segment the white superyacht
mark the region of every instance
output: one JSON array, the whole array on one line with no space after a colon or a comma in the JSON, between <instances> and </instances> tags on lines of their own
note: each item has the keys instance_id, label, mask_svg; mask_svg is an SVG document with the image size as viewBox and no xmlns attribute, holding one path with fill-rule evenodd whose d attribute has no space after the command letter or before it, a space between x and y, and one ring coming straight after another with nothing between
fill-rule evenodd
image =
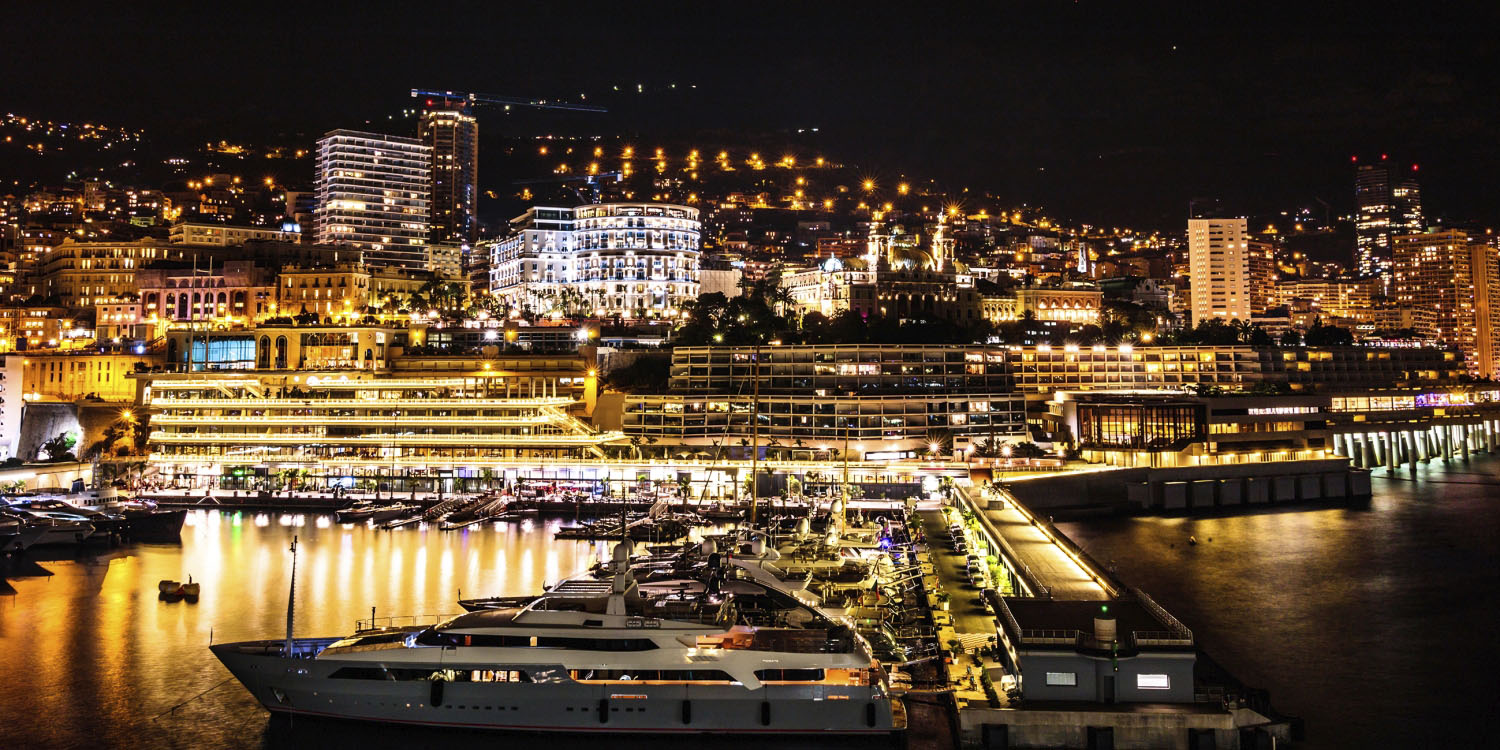
<instances>
[{"instance_id":1,"label":"white superyacht","mask_svg":"<svg viewBox=\"0 0 1500 750\"><path fill-rule=\"evenodd\" d=\"M791 598L779 597L777 607L737 606L734 583L711 575L705 585L671 589L638 586L631 571L628 542L614 548L614 574L609 584L562 585L514 607L469 612L430 628L364 632L349 637L257 641L214 645L211 650L270 712L377 722L549 732L837 734L889 734L906 728L904 706L889 696L884 673L854 630Z\"/></svg>"}]
</instances>

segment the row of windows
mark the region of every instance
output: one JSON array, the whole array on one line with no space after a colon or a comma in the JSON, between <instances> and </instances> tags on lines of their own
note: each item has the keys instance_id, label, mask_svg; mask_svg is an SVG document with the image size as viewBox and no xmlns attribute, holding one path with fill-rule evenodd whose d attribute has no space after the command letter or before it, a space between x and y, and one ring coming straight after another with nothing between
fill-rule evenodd
<instances>
[{"instance_id":1,"label":"row of windows","mask_svg":"<svg viewBox=\"0 0 1500 750\"><path fill-rule=\"evenodd\" d=\"M1171 688L1170 675L1164 674L1136 674L1136 688L1143 690L1166 690ZM1045 683L1049 686L1063 686L1072 687L1078 685L1076 672L1045 672Z\"/></svg>"},{"instance_id":2,"label":"row of windows","mask_svg":"<svg viewBox=\"0 0 1500 750\"><path fill-rule=\"evenodd\" d=\"M656 650L658 646L649 638L597 638L451 633L434 630L428 630L421 633L414 642L419 645L435 646L512 647L555 648L579 650L620 652Z\"/></svg>"}]
</instances>

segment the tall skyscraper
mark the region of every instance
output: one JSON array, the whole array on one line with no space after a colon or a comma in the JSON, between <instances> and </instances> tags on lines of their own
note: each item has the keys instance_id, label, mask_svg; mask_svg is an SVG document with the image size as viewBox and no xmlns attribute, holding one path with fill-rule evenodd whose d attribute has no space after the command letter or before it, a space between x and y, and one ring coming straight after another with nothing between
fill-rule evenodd
<instances>
[{"instance_id":1,"label":"tall skyscraper","mask_svg":"<svg viewBox=\"0 0 1500 750\"><path fill-rule=\"evenodd\" d=\"M1194 326L1215 318L1227 323L1237 319L1249 320L1251 316L1249 245L1247 218L1193 218L1188 223L1189 257L1189 274L1191 289L1191 321Z\"/></svg>"},{"instance_id":2,"label":"tall skyscraper","mask_svg":"<svg viewBox=\"0 0 1500 750\"><path fill-rule=\"evenodd\" d=\"M376 266L395 266L424 269L428 266L427 250L431 189L432 151L417 139L340 129L331 131L317 142L316 162L316 242L362 247L366 264Z\"/></svg>"},{"instance_id":3,"label":"tall skyscraper","mask_svg":"<svg viewBox=\"0 0 1500 750\"><path fill-rule=\"evenodd\" d=\"M1495 249L1459 230L1446 231L1394 237L1394 292L1397 304L1402 308L1435 311L1438 339L1458 348L1463 354L1470 373L1479 377L1492 377L1500 372L1500 308L1500 257Z\"/></svg>"},{"instance_id":4,"label":"tall skyscraper","mask_svg":"<svg viewBox=\"0 0 1500 750\"><path fill-rule=\"evenodd\" d=\"M1419 186L1415 178L1416 164L1408 170L1397 168L1383 154L1379 163L1358 165L1355 178L1356 204L1356 271L1363 276L1381 276L1389 291L1391 283L1393 236L1420 233L1424 228Z\"/></svg>"},{"instance_id":5,"label":"tall skyscraper","mask_svg":"<svg viewBox=\"0 0 1500 750\"><path fill-rule=\"evenodd\" d=\"M432 151L432 199L430 219L430 241L437 243L471 244L475 240L477 228L476 213L478 154L478 122L465 104L445 108L439 102L423 112L418 124L418 139Z\"/></svg>"}]
</instances>

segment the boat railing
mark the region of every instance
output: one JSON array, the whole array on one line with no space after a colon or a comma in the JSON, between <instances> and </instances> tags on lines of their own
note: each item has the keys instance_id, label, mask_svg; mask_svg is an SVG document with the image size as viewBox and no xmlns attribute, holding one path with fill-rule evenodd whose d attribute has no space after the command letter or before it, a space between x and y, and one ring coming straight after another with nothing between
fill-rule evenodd
<instances>
[{"instance_id":1,"label":"boat railing","mask_svg":"<svg viewBox=\"0 0 1500 750\"><path fill-rule=\"evenodd\" d=\"M360 633L378 630L415 627L435 625L457 616L461 613L402 615L375 617L357 620L355 624L355 632Z\"/></svg>"}]
</instances>

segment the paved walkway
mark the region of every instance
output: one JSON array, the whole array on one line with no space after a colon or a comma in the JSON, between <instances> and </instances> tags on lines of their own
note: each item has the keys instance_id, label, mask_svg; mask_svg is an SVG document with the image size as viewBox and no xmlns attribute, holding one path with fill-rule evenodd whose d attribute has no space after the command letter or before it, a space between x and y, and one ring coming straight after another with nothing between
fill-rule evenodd
<instances>
[{"instance_id":1,"label":"paved walkway","mask_svg":"<svg viewBox=\"0 0 1500 750\"><path fill-rule=\"evenodd\" d=\"M986 518L1010 546L1020 561L1029 567L1031 574L1050 590L1053 598L1067 600L1105 600L1109 598L1105 590L1089 575L1084 566L1050 538L1021 511L1017 509L1016 501L1007 494L1002 503L992 501L985 513Z\"/></svg>"},{"instance_id":2,"label":"paved walkway","mask_svg":"<svg viewBox=\"0 0 1500 750\"><path fill-rule=\"evenodd\" d=\"M980 590L969 582L966 569L966 556L953 552L950 537L942 510L919 510L932 561L933 572L938 578L941 589L950 595L950 612L933 612L938 625L938 640L947 649L950 640L958 640L966 653L947 666L949 684L960 707L970 704L989 705L979 679L979 671L989 669L997 683L1003 671L992 660L984 659L980 665L975 665L969 655L988 643L996 633L997 624L981 597Z\"/></svg>"}]
</instances>

